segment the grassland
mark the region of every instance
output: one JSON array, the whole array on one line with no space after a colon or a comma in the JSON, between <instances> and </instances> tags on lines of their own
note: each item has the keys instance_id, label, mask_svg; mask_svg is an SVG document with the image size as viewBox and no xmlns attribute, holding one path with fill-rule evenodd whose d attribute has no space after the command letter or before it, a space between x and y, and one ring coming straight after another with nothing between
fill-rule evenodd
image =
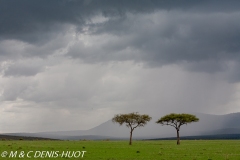
<instances>
[{"instance_id":1,"label":"grassland","mask_svg":"<svg viewBox=\"0 0 240 160\"><path fill-rule=\"evenodd\" d=\"M7 151L9 153L12 151L18 151L18 155L23 150L25 154L24 158L17 157L15 158L4 158L0 157L0 159L32 159L36 160L41 159L54 159L58 160L62 159L71 159L100 160L157 160L240 160L240 140L185 140L181 141L181 145L176 145L176 141L172 140L150 141L133 141L133 145L129 146L127 141L19 141L15 141L0 141L0 155L3 151ZM75 157L69 158L65 156L61 157L41 158L34 158L33 156L35 151L50 151L54 152L59 151L59 155L64 151L86 151L83 157L73 158ZM32 158L26 158L26 153L30 151L34 151L29 154Z\"/></svg>"}]
</instances>

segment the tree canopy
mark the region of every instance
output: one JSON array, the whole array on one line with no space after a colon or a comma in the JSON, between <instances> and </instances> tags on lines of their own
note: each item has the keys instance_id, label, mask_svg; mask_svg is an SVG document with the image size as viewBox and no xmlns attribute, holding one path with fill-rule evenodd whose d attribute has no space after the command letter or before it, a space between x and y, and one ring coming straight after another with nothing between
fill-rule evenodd
<instances>
[{"instance_id":1,"label":"tree canopy","mask_svg":"<svg viewBox=\"0 0 240 160\"><path fill-rule=\"evenodd\" d=\"M186 124L199 121L199 119L194 115L184 113L180 114L172 113L167 115L166 115L160 118L156 123L158 123L164 125L169 125L175 127L176 129L180 129L180 126Z\"/></svg>"}]
</instances>

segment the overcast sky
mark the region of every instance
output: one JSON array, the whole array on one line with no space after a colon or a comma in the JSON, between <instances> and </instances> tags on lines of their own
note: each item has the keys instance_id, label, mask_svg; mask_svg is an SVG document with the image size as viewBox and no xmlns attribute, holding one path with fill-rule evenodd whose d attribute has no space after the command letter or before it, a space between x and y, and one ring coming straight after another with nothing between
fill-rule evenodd
<instances>
[{"instance_id":1,"label":"overcast sky","mask_svg":"<svg viewBox=\"0 0 240 160\"><path fill-rule=\"evenodd\" d=\"M115 114L122 113L137 112L159 117L167 113L198 112L214 114L224 114L240 111L240 0L234 0L147 0L60 0L0 0L0 132L28 132L90 129L112 118Z\"/></svg>"}]
</instances>

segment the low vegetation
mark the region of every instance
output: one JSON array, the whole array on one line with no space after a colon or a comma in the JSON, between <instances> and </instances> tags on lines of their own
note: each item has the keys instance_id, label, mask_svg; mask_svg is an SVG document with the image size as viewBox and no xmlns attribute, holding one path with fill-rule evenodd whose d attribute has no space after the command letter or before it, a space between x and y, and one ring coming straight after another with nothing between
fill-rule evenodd
<instances>
[{"instance_id":1,"label":"low vegetation","mask_svg":"<svg viewBox=\"0 0 240 160\"><path fill-rule=\"evenodd\" d=\"M148 141L134 141L134 145L130 146L127 141L25 141L15 140L13 141L1 141L0 150L1 154L4 151L26 151L24 152L33 151L78 151L87 151L82 159L81 157L76 159L94 160L147 160L145 159L154 160L236 160L240 159L240 140L181 140L185 142L180 145L176 145L175 140ZM53 159L57 160L66 159L75 159L77 158L62 158L44 158L45 159ZM30 159L25 157L26 158L13 158L16 159ZM43 158L33 158L31 159L39 160ZM1 158L0 159L11 159L9 158Z\"/></svg>"}]
</instances>

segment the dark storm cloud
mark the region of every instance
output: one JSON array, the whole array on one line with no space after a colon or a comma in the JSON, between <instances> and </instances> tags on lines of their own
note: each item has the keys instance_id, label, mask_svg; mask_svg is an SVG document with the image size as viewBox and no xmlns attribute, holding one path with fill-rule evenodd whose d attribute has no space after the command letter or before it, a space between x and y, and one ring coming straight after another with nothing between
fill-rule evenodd
<instances>
[{"instance_id":1,"label":"dark storm cloud","mask_svg":"<svg viewBox=\"0 0 240 160\"><path fill-rule=\"evenodd\" d=\"M150 66L161 66L166 64L190 62L185 68L197 71L206 71L210 72L221 71L225 68L224 64L228 61L232 61L239 62L240 40L240 24L238 20L240 15L240 1L235 0L227 1L221 0L203 1L191 0L176 0L172 1L160 0L138 0L134 1L120 0L88 0L82 1L68 0L36 1L24 0L20 1L14 0L2 0L0 7L0 40L10 40L14 39L32 44L37 48L20 54L28 57L29 56L51 55L59 47L63 47L67 46L67 42L59 46L54 46L50 49L43 50L41 46L52 43L61 34L67 34L71 26L74 26L76 34L85 34L93 37L96 36L108 35L108 37L98 38L103 42L98 42L91 46L85 46L82 42L78 42L69 48L67 56L74 58L80 58L87 62L120 61L130 60L138 62L145 62ZM100 15L108 19L106 21L96 23L92 20L96 15ZM0 53L2 55L6 55L7 51Z\"/></svg>"},{"instance_id":2,"label":"dark storm cloud","mask_svg":"<svg viewBox=\"0 0 240 160\"><path fill-rule=\"evenodd\" d=\"M142 61L146 62L151 66L161 66L165 64L174 63L190 62L192 65L191 69L201 70L205 71L209 70L210 72L224 69L225 61L239 61L240 57L240 23L238 19L240 12L222 13L188 13L180 11L174 11L170 12L164 11L161 11L146 15L142 14L135 15L131 14L125 18L113 19L101 24L98 24L92 28L93 32L98 35L105 34L110 35L108 41L106 37L101 40L102 45L94 43L94 45L89 47L83 45L79 48L79 43L71 48L70 47L69 54L70 56L83 58L89 61L123 60L127 59L137 61ZM128 54L122 54L130 51Z\"/></svg>"},{"instance_id":3,"label":"dark storm cloud","mask_svg":"<svg viewBox=\"0 0 240 160\"><path fill-rule=\"evenodd\" d=\"M200 1L194 0L171 1L159 0L134 0L130 1L126 0L87 0L83 1L67 0L50 0L52 1L44 0L39 1L23 0L20 1L16 0L1 0L0 11L0 31L1 39L18 39L33 43L36 41L40 41L48 34L62 30L62 24L72 24L77 25L80 29L90 17L98 13L100 13L107 17L124 16L126 12L137 13L150 13L159 9L170 10L178 9L187 10L199 10L210 11L213 9L217 11L225 10L226 11L238 10L240 2L236 0L228 1L223 1L219 0L209 1L204 0Z\"/></svg>"}]
</instances>

